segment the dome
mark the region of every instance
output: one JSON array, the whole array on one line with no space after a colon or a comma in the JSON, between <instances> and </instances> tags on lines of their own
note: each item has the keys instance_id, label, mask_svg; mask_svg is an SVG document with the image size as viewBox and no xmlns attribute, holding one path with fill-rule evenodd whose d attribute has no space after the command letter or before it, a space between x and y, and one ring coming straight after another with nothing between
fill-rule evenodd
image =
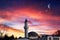
<instances>
[{"instance_id":1,"label":"dome","mask_svg":"<svg viewBox=\"0 0 60 40\"><path fill-rule=\"evenodd\" d=\"M29 32L28 35L30 37L35 37L39 35L35 32Z\"/></svg>"}]
</instances>

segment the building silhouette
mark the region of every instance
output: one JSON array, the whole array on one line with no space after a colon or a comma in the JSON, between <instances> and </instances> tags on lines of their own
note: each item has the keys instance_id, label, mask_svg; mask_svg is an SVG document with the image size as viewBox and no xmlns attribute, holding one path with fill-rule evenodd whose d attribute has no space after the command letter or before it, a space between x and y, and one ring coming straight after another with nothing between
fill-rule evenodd
<instances>
[{"instance_id":1,"label":"building silhouette","mask_svg":"<svg viewBox=\"0 0 60 40\"><path fill-rule=\"evenodd\" d=\"M24 22L25 26L24 24L25 37L24 38L20 37L18 39L13 37L15 36L13 35L9 37L8 38L7 34L3 37L4 38L0 37L0 40L16 40L14 39L19 40L60 40L60 30L57 30L54 34L50 35L40 35L43 37L40 37L36 32L32 32L34 31L28 33L28 20L26 18ZM0 23L1 28L5 26L9 27L7 25L1 24ZM3 29L6 31L6 28ZM0 33L1 35L3 34L1 33Z\"/></svg>"},{"instance_id":2,"label":"building silhouette","mask_svg":"<svg viewBox=\"0 0 60 40\"><path fill-rule=\"evenodd\" d=\"M28 20L26 18L24 24L25 24L24 27L25 34L25 38L28 38L28 28L27 24Z\"/></svg>"},{"instance_id":3,"label":"building silhouette","mask_svg":"<svg viewBox=\"0 0 60 40\"><path fill-rule=\"evenodd\" d=\"M29 32L28 35L29 39L33 40L36 39L37 40L38 38L38 34L35 32Z\"/></svg>"}]
</instances>

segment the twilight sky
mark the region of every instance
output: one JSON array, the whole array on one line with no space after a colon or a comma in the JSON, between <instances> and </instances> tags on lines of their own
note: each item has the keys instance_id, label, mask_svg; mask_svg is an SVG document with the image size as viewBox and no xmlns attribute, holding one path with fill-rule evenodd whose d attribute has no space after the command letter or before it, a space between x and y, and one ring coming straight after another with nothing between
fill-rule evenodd
<instances>
[{"instance_id":1,"label":"twilight sky","mask_svg":"<svg viewBox=\"0 0 60 40\"><path fill-rule=\"evenodd\" d=\"M13 34L15 37L18 36L19 37L18 35L23 36L24 35L24 20L27 18L28 19L28 28L30 29L28 30L30 32L30 31L34 31L37 32L38 34L53 34L55 31L60 30L60 1L59 0L0 0L0 24L8 25L7 26L3 26L3 28L2 27L0 27L0 31L3 31L9 35L11 34ZM17 34L18 32L19 34ZM8 26L8 27L7 27ZM6 28L6 29L5 29ZM6 31L6 32L5 31Z\"/></svg>"}]
</instances>

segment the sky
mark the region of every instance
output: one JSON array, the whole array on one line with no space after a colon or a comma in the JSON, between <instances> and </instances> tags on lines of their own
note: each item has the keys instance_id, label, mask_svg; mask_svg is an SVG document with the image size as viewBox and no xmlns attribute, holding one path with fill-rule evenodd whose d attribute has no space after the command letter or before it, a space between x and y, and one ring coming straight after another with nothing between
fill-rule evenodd
<instances>
[{"instance_id":1,"label":"sky","mask_svg":"<svg viewBox=\"0 0 60 40\"><path fill-rule=\"evenodd\" d=\"M7 33L8 35L13 34L16 37L22 36L23 37L24 36L24 22L26 18L28 20L28 32L34 31L34 32L38 33L40 35L40 34L49 34L50 35L53 34L55 31L60 30L60 1L59 0L0 0L0 24L3 24L7 26L3 26L3 25L2 26L3 26L3 28L2 27L0 27L0 31L4 31L4 33ZM19 34L17 34L18 32ZM5 29L6 28L6 29ZM6 32L5 32L6 31Z\"/></svg>"}]
</instances>

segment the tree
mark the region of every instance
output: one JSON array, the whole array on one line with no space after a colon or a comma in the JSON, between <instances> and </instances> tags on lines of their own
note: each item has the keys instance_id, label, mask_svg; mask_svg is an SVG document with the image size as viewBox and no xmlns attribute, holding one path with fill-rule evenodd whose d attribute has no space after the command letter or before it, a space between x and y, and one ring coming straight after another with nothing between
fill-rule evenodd
<instances>
[{"instance_id":1,"label":"tree","mask_svg":"<svg viewBox=\"0 0 60 40\"><path fill-rule=\"evenodd\" d=\"M0 37L2 37L3 33L1 31L0 33Z\"/></svg>"},{"instance_id":2,"label":"tree","mask_svg":"<svg viewBox=\"0 0 60 40\"><path fill-rule=\"evenodd\" d=\"M5 33L4 40L8 40L9 38Z\"/></svg>"},{"instance_id":3,"label":"tree","mask_svg":"<svg viewBox=\"0 0 60 40\"><path fill-rule=\"evenodd\" d=\"M23 37L18 37L21 38Z\"/></svg>"},{"instance_id":4,"label":"tree","mask_svg":"<svg viewBox=\"0 0 60 40\"><path fill-rule=\"evenodd\" d=\"M13 35L9 38L14 39L14 35Z\"/></svg>"},{"instance_id":5,"label":"tree","mask_svg":"<svg viewBox=\"0 0 60 40\"><path fill-rule=\"evenodd\" d=\"M58 30L52 35L55 35L60 36L60 30Z\"/></svg>"}]
</instances>

